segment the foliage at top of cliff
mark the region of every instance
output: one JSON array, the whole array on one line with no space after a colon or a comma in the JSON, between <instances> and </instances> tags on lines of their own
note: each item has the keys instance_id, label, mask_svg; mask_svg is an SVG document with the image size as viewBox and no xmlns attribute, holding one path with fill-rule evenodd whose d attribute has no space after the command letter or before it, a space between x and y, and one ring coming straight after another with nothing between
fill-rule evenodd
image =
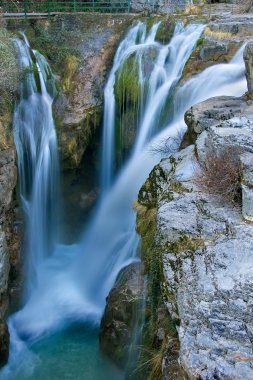
<instances>
[{"instance_id":1,"label":"foliage at top of cliff","mask_svg":"<svg viewBox=\"0 0 253 380\"><path fill-rule=\"evenodd\" d=\"M1 110L6 103L12 104L16 94L18 85L19 77L19 67L16 53L13 41L11 39L11 34L7 31L3 25L0 19L0 108Z\"/></svg>"},{"instance_id":2,"label":"foliage at top of cliff","mask_svg":"<svg viewBox=\"0 0 253 380\"><path fill-rule=\"evenodd\" d=\"M31 45L34 47L47 58L56 72L62 74L66 68L67 64L71 57L73 57L73 61L80 57L80 45L82 41L82 36L80 31L71 26L71 22L66 22L63 17L56 18L58 19L43 21L45 20L39 20L35 22L28 28L26 32Z\"/></svg>"}]
</instances>

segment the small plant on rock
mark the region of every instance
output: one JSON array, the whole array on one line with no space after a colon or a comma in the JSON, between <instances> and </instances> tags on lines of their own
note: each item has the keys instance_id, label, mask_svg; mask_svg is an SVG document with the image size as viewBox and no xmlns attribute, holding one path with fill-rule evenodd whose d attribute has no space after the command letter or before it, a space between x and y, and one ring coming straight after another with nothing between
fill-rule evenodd
<instances>
[{"instance_id":1,"label":"small plant on rock","mask_svg":"<svg viewBox=\"0 0 253 380\"><path fill-rule=\"evenodd\" d=\"M234 204L241 202L241 187L240 180L239 157L241 150L239 147L228 145L227 146L216 148L210 148L207 153L204 162L200 164L199 168L196 171L194 182L198 187L201 190L207 193L220 196L226 202Z\"/></svg>"}]
</instances>

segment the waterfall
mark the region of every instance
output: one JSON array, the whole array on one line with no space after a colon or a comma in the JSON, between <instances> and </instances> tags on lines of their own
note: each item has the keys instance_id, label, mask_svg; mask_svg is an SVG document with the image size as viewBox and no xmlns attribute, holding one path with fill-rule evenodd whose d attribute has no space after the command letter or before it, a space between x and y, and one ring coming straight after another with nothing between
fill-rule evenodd
<instances>
[{"instance_id":1,"label":"waterfall","mask_svg":"<svg viewBox=\"0 0 253 380\"><path fill-rule=\"evenodd\" d=\"M23 78L20 88L20 100L14 112L14 137L18 159L20 197L25 216L26 228L25 244L26 258L26 284L29 295L37 282L39 268L44 258L53 252L56 233L56 221L58 169L57 143L52 112L52 104L55 93L54 78L50 68L43 56L31 48L24 34L23 39L15 41L18 48L20 63L23 73Z\"/></svg>"},{"instance_id":2,"label":"waterfall","mask_svg":"<svg viewBox=\"0 0 253 380\"><path fill-rule=\"evenodd\" d=\"M151 46L155 46L159 45L155 41L155 36L160 23L154 24L149 34L147 36L146 25L143 23L139 22L136 26L129 30L126 36L120 44L115 56L112 69L104 91L104 111L103 134L102 172L102 179L101 183L102 191L106 192L111 187L113 172L114 150L115 128L115 109L116 107L115 90L116 73L122 66L125 61L133 54L139 50L148 48Z\"/></svg>"},{"instance_id":3,"label":"waterfall","mask_svg":"<svg viewBox=\"0 0 253 380\"><path fill-rule=\"evenodd\" d=\"M104 93L105 104L104 113L103 138L102 169L102 191L107 192L113 182L114 161L115 157L114 151L115 147L115 111L116 106L115 91L115 82L117 72L120 76L123 66L128 58L134 55L137 62L139 73L137 80L140 88L140 110L138 131L138 135L135 143L134 154L138 154L153 134L155 130L163 108L170 93L173 89L180 78L184 67L194 47L204 28L202 25L190 25L185 28L181 22L176 24L175 30L171 41L165 45L158 43L155 39L160 22L155 23L148 34L144 23L140 22L130 30L120 45L114 59L114 63ZM152 49L156 50L156 58L150 73L144 73L144 65L145 53ZM145 77L147 77L147 94L144 93L145 81Z\"/></svg>"},{"instance_id":4,"label":"waterfall","mask_svg":"<svg viewBox=\"0 0 253 380\"><path fill-rule=\"evenodd\" d=\"M0 379L18 379L26 371L31 372L38 359L32 351L33 343L47 337L75 321L84 321L90 325L99 323L105 304L105 300L121 268L138 259L139 238L135 230L135 213L131 204L137 197L139 189L154 166L161 158L160 154L152 152L152 145L163 144L171 136L175 136L181 131L185 132L184 113L191 105L217 95L228 95L241 96L246 90L246 83L242 48L230 63L212 66L189 80L180 89L176 86L184 66L202 31L202 25L177 26L171 41L168 45L163 45L155 41L156 23L148 35L144 25L139 23L130 30L118 49L105 91L104 143L103 156L103 194L88 227L84 232L81 241L71 246L56 245L51 254L47 248L32 260L40 265L36 268L37 281L27 302L22 309L10 317L8 324L11 334L11 348L9 364L0 372ZM31 119L28 124L32 127L31 149L26 149L27 137L21 147L21 139L15 139L19 157L24 157L27 150L36 160L29 159L32 164L39 164L29 177L25 185L21 184L22 194L28 214L36 200L39 214L44 201L42 195L33 195L34 186L29 186L32 178L39 194L53 187L51 181L57 163L55 150L56 142L51 113L52 98L48 93L47 82L42 80L49 69L47 65L40 66L44 61L38 53L33 53L39 66L41 88L40 93L35 92L33 74L29 73L30 95L22 97L15 113L15 136L18 132L19 119L23 121L29 106ZM127 58L135 53L138 64L141 99L140 100L141 109L137 136L130 159L113 179L113 149L115 130L115 93L116 73ZM167 98L173 96L173 117L158 133L157 125ZM149 75L146 77L143 51L149 49L148 45L156 51ZM29 46L19 43L21 54L23 64L27 67L31 64ZM49 178L50 187L37 179L39 169L43 171L42 179ZM48 108L47 126L40 114L43 107ZM30 238L34 247L42 238L36 235ZM28 235L38 227L31 225L28 220ZM33 115L32 107L37 107L40 117ZM26 163L20 166L20 173L26 173ZM44 106L38 107L39 100L45 102ZM45 166L50 163L50 176ZM43 129L45 135L36 136ZM45 146L45 157L40 149ZM28 105L21 108L22 102Z\"/></svg>"}]
</instances>

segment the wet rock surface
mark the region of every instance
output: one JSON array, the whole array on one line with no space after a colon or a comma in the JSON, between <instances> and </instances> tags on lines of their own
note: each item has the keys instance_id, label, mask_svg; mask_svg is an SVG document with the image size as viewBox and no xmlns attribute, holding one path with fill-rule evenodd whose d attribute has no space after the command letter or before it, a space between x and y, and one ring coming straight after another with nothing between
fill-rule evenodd
<instances>
[{"instance_id":1,"label":"wet rock surface","mask_svg":"<svg viewBox=\"0 0 253 380\"><path fill-rule=\"evenodd\" d=\"M3 315L7 307L6 296L10 284L9 280L11 275L14 274L15 269L19 264L20 236L18 231L15 226L16 217L14 210L14 193L17 181L17 171L15 161L16 155L13 147L5 150L0 151L0 295L1 299L0 306L0 315Z\"/></svg>"},{"instance_id":2,"label":"wet rock surface","mask_svg":"<svg viewBox=\"0 0 253 380\"><path fill-rule=\"evenodd\" d=\"M79 21L75 21L80 33L79 44L81 41L80 50L80 58L78 59L77 68L66 82L68 88L60 94L54 106L57 126L61 158L65 168L74 168L79 166L83 155L91 140L92 136L102 120L103 90L106 82L107 76L113 61L114 54L118 44L134 17L130 15L105 15L99 18L95 15L82 15Z\"/></svg>"},{"instance_id":3,"label":"wet rock surface","mask_svg":"<svg viewBox=\"0 0 253 380\"><path fill-rule=\"evenodd\" d=\"M16 155L12 139L8 131L11 123L11 117L9 112L4 112L1 108L0 113L0 138L1 142L0 153L0 367L6 364L8 359L9 347L9 336L8 327L4 319L11 297L14 283L13 281L17 280L20 269L20 261L19 257L20 249L20 235L15 226L16 219L17 217L14 210L15 206L14 195L17 182ZM20 287L16 284L17 289Z\"/></svg>"},{"instance_id":4,"label":"wet rock surface","mask_svg":"<svg viewBox=\"0 0 253 380\"><path fill-rule=\"evenodd\" d=\"M0 321L0 367L4 366L8 361L9 353L9 349L10 339L9 334L8 327L5 321L1 318Z\"/></svg>"},{"instance_id":5,"label":"wet rock surface","mask_svg":"<svg viewBox=\"0 0 253 380\"><path fill-rule=\"evenodd\" d=\"M101 322L99 340L100 338L100 348L105 353L118 365L122 367L125 367L128 357L130 345L132 342L134 330L134 326L136 322L135 315L137 315L137 308L144 296L144 280L140 263L134 263L121 270L114 286L108 296L105 310Z\"/></svg>"}]
</instances>

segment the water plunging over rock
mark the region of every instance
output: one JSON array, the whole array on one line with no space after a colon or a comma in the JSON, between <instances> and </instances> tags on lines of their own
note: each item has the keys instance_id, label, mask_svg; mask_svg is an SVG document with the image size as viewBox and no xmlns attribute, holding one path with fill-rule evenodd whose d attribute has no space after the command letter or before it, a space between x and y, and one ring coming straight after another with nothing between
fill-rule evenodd
<instances>
[{"instance_id":1,"label":"water plunging over rock","mask_svg":"<svg viewBox=\"0 0 253 380\"><path fill-rule=\"evenodd\" d=\"M31 170L21 183L21 193L23 197L23 204L28 216L29 250L32 254L28 272L30 281L28 303L9 319L11 338L11 350L10 363L1 374L6 378L11 373L18 378L20 374L27 374L27 370L32 371L37 364L31 349L36 342L77 321L94 325L98 325L105 306L105 300L121 269L129 264L138 261L139 240L135 230L135 215L132 205L137 196L138 190L151 169L160 160L160 154L151 153L153 144L161 144L163 140L175 136L184 129L183 112L196 101L203 100L206 96L217 95L244 88L243 73L240 54L237 62L222 66L217 67L205 74L201 81L187 82L184 92L179 91L175 97L175 112L173 122L167 125L168 121L162 113L166 101L175 90L176 85L182 73L183 68L203 30L203 25L189 25L185 27L179 22L170 44L163 45L155 41L156 24L152 27L150 32L146 34L143 24L136 25L128 32L137 34L129 43L137 57L140 79L144 73L141 56L146 47L152 45L152 63L147 88L141 89L146 97L136 133L137 138L133 147L133 153L116 175L110 175L109 186L105 185L103 194L88 227L84 232L80 242L72 246L55 245L54 223L45 224L45 220L51 222L56 212L54 208L55 191L53 174L57 172L56 140L51 110L53 94L53 76L43 57L35 51L31 51L27 43L18 42L26 74L28 88L23 88L21 101L16 110L15 117L15 134L20 166L20 173L24 174L28 160ZM109 148L114 146L114 128L109 122L106 126L107 141ZM105 169L113 166L113 153L104 151ZM161 117L164 122L159 126L166 127L158 137L149 144L156 132L157 122ZM28 112L29 104L33 106L32 111L37 110L35 114L41 118L34 118L34 112ZM162 339L164 333L159 329L158 340ZM128 35L120 47L129 42ZM31 66L31 55L36 64ZM150 100L153 96L154 106ZM29 216L37 217L29 220ZM158 54L153 54L154 48ZM182 95L187 93L187 99ZM110 89L115 90L112 85Z\"/></svg>"},{"instance_id":2,"label":"water plunging over rock","mask_svg":"<svg viewBox=\"0 0 253 380\"><path fill-rule=\"evenodd\" d=\"M26 75L21 84L21 90L20 101L14 112L14 137L18 158L20 190L20 195L25 216L27 232L26 243L27 241L26 270L27 276L26 283L28 295L37 283L38 270L45 257L52 255L56 236L57 195L58 173L58 159L56 135L52 113L52 104L56 91L54 87L54 78L50 68L43 56L36 51L31 49L25 35L23 43L20 39L16 41L19 50L20 64Z\"/></svg>"}]
</instances>

